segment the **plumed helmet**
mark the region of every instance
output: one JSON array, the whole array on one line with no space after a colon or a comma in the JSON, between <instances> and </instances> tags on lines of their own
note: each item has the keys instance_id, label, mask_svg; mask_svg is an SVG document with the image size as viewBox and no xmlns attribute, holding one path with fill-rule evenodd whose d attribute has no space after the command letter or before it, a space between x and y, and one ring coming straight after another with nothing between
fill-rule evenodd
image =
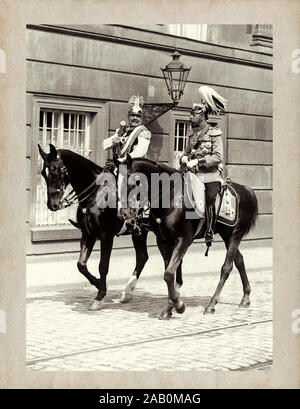
<instances>
[{"instance_id":1,"label":"plumed helmet","mask_svg":"<svg viewBox=\"0 0 300 409\"><path fill-rule=\"evenodd\" d=\"M135 114L140 114L142 117L143 113L143 106L144 100L142 96L140 96L132 95L129 100L128 102L130 105L128 112L128 115Z\"/></svg>"},{"instance_id":2,"label":"plumed helmet","mask_svg":"<svg viewBox=\"0 0 300 409\"><path fill-rule=\"evenodd\" d=\"M201 102L196 104L194 104L193 111L198 105L201 106L205 105L206 109L206 114L219 114L219 113L224 111L227 107L227 100L221 96L212 88L208 86L200 86L199 88L199 92L201 100Z\"/></svg>"}]
</instances>

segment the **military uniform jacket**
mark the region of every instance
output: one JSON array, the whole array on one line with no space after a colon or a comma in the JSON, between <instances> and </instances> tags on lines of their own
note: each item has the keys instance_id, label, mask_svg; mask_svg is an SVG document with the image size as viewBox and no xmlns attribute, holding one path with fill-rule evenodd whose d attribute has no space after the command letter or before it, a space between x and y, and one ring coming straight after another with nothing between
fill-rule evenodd
<instances>
[{"instance_id":1,"label":"military uniform jacket","mask_svg":"<svg viewBox=\"0 0 300 409\"><path fill-rule=\"evenodd\" d=\"M189 161L190 160L198 158L198 166L196 171L204 174L204 183L214 182L222 180L219 170L219 165L222 164L223 158L223 148L222 133L221 129L217 126L213 126L207 125L204 129L189 136L187 145L184 152L183 156L188 156ZM202 142L206 142L208 139L209 136L211 142L207 153L201 153L201 146Z\"/></svg>"}]
</instances>

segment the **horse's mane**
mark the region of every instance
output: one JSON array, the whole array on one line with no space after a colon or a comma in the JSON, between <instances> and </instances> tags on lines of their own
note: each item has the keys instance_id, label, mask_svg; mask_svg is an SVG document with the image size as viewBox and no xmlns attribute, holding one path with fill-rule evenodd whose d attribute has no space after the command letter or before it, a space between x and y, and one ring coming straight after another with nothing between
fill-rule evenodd
<instances>
[{"instance_id":1,"label":"horse's mane","mask_svg":"<svg viewBox=\"0 0 300 409\"><path fill-rule=\"evenodd\" d=\"M76 163L76 167L80 168L83 167L88 169L94 173L99 174L101 173L103 169L95 163L92 161L70 150L66 149L58 149L57 151L61 157L64 163L65 162L66 163L70 161L74 163Z\"/></svg>"},{"instance_id":2,"label":"horse's mane","mask_svg":"<svg viewBox=\"0 0 300 409\"><path fill-rule=\"evenodd\" d=\"M143 167L143 165L147 167L147 165L151 165L154 169L152 169L160 173L165 172L169 174L172 174L179 171L174 168L172 168L163 163L157 162L153 160L145 158L135 158L132 163L140 165L140 167Z\"/></svg>"}]
</instances>

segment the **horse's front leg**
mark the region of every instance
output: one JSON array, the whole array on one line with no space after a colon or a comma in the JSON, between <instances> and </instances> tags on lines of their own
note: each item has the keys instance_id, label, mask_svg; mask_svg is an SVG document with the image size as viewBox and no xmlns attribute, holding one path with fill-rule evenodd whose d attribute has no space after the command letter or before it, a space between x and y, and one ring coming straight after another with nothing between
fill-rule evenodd
<instances>
[{"instance_id":1,"label":"horse's front leg","mask_svg":"<svg viewBox=\"0 0 300 409\"><path fill-rule=\"evenodd\" d=\"M138 236L136 235L132 235L132 239L136 254L136 265L134 270L131 276L128 281L124 290L121 295L120 302L122 303L126 303L132 300L132 293L136 285L140 275L148 259L147 244L146 245L148 232L142 229L142 234Z\"/></svg>"},{"instance_id":2,"label":"horse's front leg","mask_svg":"<svg viewBox=\"0 0 300 409\"><path fill-rule=\"evenodd\" d=\"M93 311L100 310L103 305L103 299L106 295L107 291L106 277L108 272L110 259L113 243L113 235L106 235L100 238L101 248L101 255L100 259L99 268L100 277L97 296L92 303L89 309Z\"/></svg>"},{"instance_id":3,"label":"horse's front leg","mask_svg":"<svg viewBox=\"0 0 300 409\"><path fill-rule=\"evenodd\" d=\"M173 306L179 314L185 312L185 307L184 303L180 300L180 296L179 292L175 289L175 280L174 280L177 268L178 268L187 249L192 242L192 239L187 237L180 237L176 239L175 246L169 263L164 274L164 280L166 281L168 289L168 304L166 308L160 313L159 318L165 320L170 319L172 315Z\"/></svg>"},{"instance_id":4,"label":"horse's front leg","mask_svg":"<svg viewBox=\"0 0 300 409\"><path fill-rule=\"evenodd\" d=\"M170 261L173 251L173 245L170 245L170 243L164 240L162 240L162 238L158 236L157 239L157 244L161 254L164 260L165 268L166 270ZM182 260L181 260L177 268L176 274L175 287L176 290L179 294L180 290L180 289L183 284L182 275Z\"/></svg>"},{"instance_id":5,"label":"horse's front leg","mask_svg":"<svg viewBox=\"0 0 300 409\"><path fill-rule=\"evenodd\" d=\"M89 257L91 253L96 240L95 239L95 238L90 237L83 234L81 238L80 247L80 254L79 259L77 263L77 267L80 273L84 275L92 285L93 285L97 288L99 288L99 280L88 271L87 266L87 262Z\"/></svg>"}]
</instances>

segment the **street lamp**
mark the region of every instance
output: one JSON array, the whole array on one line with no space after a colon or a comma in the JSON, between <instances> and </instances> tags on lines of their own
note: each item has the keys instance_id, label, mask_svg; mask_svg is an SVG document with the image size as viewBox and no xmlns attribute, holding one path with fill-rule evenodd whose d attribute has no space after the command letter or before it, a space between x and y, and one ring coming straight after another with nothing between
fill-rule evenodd
<instances>
[{"instance_id":1,"label":"street lamp","mask_svg":"<svg viewBox=\"0 0 300 409\"><path fill-rule=\"evenodd\" d=\"M144 118L143 122L146 126L173 108L178 104L180 99L183 94L185 85L191 68L187 68L180 60L181 55L176 49L172 54L172 61L164 67L161 67L162 72L167 86L168 92L173 102L171 103L148 103L144 104Z\"/></svg>"},{"instance_id":2,"label":"street lamp","mask_svg":"<svg viewBox=\"0 0 300 409\"><path fill-rule=\"evenodd\" d=\"M176 49L172 54L172 61L164 67L161 67L162 72L168 89L168 92L172 99L173 103L178 103L180 99L183 94L185 85L191 68L186 67L180 60L181 55Z\"/></svg>"}]
</instances>

